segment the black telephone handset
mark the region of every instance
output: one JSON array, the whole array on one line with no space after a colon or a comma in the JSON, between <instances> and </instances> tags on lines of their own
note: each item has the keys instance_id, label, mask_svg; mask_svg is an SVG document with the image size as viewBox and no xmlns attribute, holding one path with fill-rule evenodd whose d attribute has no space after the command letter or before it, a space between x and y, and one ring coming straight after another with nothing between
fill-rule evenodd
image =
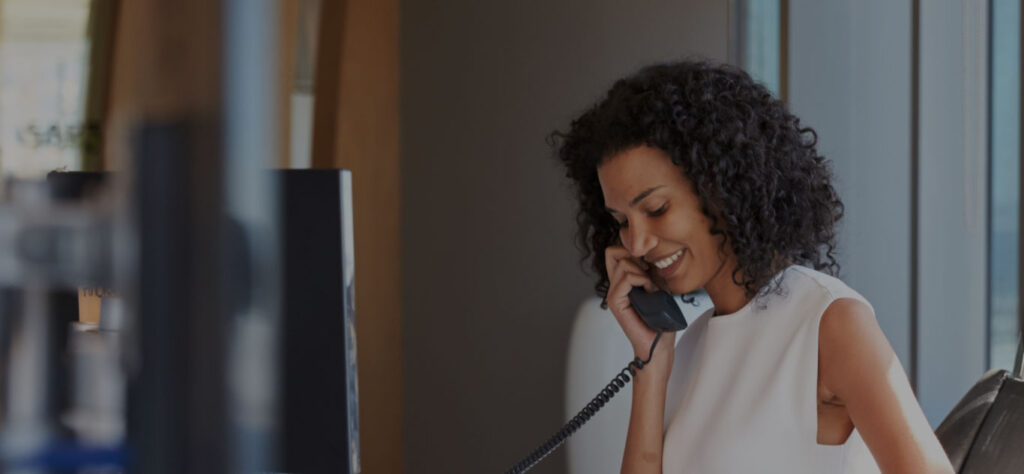
<instances>
[{"instance_id":1,"label":"black telephone handset","mask_svg":"<svg viewBox=\"0 0 1024 474\"><path fill-rule=\"evenodd\" d=\"M647 326L657 331L673 332L687 328L687 322L673 296L664 291L657 291L649 293L642 287L635 287L629 292L628 297L632 306Z\"/></svg>"},{"instance_id":2,"label":"black telephone handset","mask_svg":"<svg viewBox=\"0 0 1024 474\"><path fill-rule=\"evenodd\" d=\"M665 291L657 291L649 293L642 287L634 287L628 295L632 307L647 325L658 332L651 346L647 361L636 358L624 369L583 409L542 445L525 458L508 470L505 474L518 474L526 471L560 446L587 421L636 375L636 371L642 369L651 359L656 345L664 332L673 332L686 329L687 322L674 297Z\"/></svg>"}]
</instances>

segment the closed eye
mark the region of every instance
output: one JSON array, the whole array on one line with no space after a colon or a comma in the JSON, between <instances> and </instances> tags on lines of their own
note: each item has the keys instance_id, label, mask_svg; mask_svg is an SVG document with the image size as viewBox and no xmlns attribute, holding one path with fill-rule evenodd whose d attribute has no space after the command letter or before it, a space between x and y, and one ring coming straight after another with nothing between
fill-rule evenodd
<instances>
[{"instance_id":1,"label":"closed eye","mask_svg":"<svg viewBox=\"0 0 1024 474\"><path fill-rule=\"evenodd\" d=\"M647 216L653 217L657 217L662 215L667 212L668 203L662 206L658 209L654 211L649 212ZM628 221L617 221L617 224L620 229L628 227Z\"/></svg>"}]
</instances>

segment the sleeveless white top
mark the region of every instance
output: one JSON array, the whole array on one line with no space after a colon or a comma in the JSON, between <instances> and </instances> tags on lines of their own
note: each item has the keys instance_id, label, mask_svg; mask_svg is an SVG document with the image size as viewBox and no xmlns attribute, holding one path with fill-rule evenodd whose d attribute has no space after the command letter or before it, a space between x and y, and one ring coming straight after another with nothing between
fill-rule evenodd
<instances>
[{"instance_id":1,"label":"sleeveless white top","mask_svg":"<svg viewBox=\"0 0 1024 474\"><path fill-rule=\"evenodd\" d=\"M824 310L837 298L854 298L869 304L865 298L836 278L806 267L794 265L776 275L776 279L782 278L783 293L769 295L761 300L754 299L736 313L711 317L713 312L709 311L693 321L678 340L666 397L663 473L719 474L752 473L822 474L879 473L879 468L855 428L844 445L830 446L817 444L817 374L819 323Z\"/></svg>"}]
</instances>

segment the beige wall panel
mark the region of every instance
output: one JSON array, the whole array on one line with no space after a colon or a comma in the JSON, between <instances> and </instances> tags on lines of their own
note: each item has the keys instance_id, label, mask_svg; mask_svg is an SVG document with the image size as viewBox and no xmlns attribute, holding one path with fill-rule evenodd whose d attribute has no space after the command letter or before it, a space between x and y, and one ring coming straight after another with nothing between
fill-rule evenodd
<instances>
[{"instance_id":1,"label":"beige wall panel","mask_svg":"<svg viewBox=\"0 0 1024 474\"><path fill-rule=\"evenodd\" d=\"M353 176L355 242L357 273L357 324L359 352L361 438L364 472L402 472L401 416L401 359L399 229L398 0L350 0L343 41L338 138L338 167L352 170Z\"/></svg>"},{"instance_id":2,"label":"beige wall panel","mask_svg":"<svg viewBox=\"0 0 1024 474\"><path fill-rule=\"evenodd\" d=\"M216 3L203 0L184 0L173 2L154 0L131 0L120 3L115 39L109 106L104 131L107 142L105 162L107 169L117 169L129 157L130 125L140 118L167 119L188 113L212 119L219 103L219 89L207 85L219 83L219 48L210 47L211 42L219 41L220 17ZM189 24L189 29L161 27L170 24Z\"/></svg>"}]
</instances>

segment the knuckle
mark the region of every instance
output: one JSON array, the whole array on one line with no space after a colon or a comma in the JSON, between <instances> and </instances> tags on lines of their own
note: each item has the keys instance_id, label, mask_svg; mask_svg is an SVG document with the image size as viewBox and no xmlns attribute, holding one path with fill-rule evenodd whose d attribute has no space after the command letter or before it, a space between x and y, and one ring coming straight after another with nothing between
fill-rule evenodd
<instances>
[{"instance_id":1,"label":"knuckle","mask_svg":"<svg viewBox=\"0 0 1024 474\"><path fill-rule=\"evenodd\" d=\"M631 274L631 282L636 282L645 285L650 282L650 279L644 275L635 274Z\"/></svg>"}]
</instances>

